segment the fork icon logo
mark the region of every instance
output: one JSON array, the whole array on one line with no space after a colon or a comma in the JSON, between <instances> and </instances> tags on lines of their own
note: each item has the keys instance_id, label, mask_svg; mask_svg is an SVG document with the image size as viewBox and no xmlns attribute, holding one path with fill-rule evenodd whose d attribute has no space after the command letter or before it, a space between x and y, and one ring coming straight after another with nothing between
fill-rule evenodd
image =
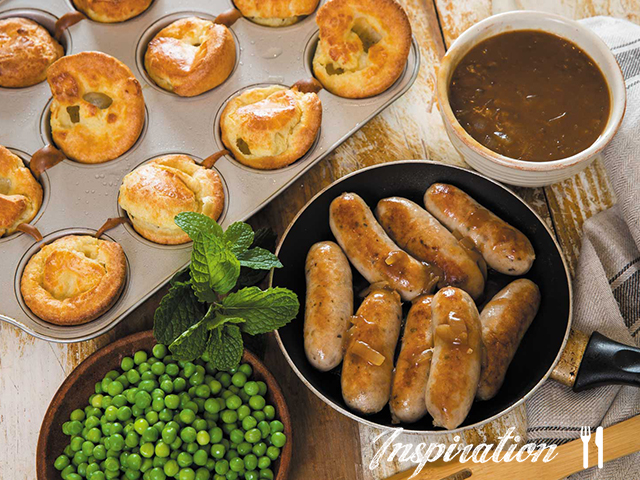
<instances>
[{"instance_id":1,"label":"fork icon logo","mask_svg":"<svg viewBox=\"0 0 640 480\"><path fill-rule=\"evenodd\" d=\"M589 443L591 436L591 427L581 427L581 431L580 436L582 440L583 444L583 468L585 469L589 468ZM603 428L599 425L596 430L595 443L598 449L598 467L603 469Z\"/></svg>"}]
</instances>

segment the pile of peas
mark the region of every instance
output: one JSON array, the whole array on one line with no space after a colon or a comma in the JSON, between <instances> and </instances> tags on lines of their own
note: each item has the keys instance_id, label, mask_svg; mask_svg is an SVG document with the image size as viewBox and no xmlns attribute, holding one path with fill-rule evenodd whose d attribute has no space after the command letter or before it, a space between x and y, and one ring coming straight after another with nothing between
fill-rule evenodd
<instances>
[{"instance_id":1,"label":"pile of peas","mask_svg":"<svg viewBox=\"0 0 640 480\"><path fill-rule=\"evenodd\" d=\"M86 408L73 411L62 427L63 433L71 437L70 443L54 463L63 480L97 480L120 479L164 480L170 478L181 480L254 480L275 478L272 466L286 442L283 423L276 419L275 408L264 401L268 386L263 382L250 380L253 368L247 363L227 372L217 371L208 360L206 355L192 363L177 361L170 355L165 345L158 344L153 347L151 358L143 350L121 360L121 371L112 370L97 384Z\"/></svg>"}]
</instances>

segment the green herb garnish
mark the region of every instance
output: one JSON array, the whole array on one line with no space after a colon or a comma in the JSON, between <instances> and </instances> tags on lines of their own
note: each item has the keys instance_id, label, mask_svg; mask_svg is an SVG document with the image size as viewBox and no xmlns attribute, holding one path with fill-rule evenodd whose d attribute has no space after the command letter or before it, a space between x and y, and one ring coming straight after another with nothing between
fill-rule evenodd
<instances>
[{"instance_id":1,"label":"green herb garnish","mask_svg":"<svg viewBox=\"0 0 640 480\"><path fill-rule=\"evenodd\" d=\"M271 288L264 290L252 285L261 281L272 268L281 268L282 264L268 248L272 248L276 237L263 229L255 233L248 224L241 222L232 223L225 232L212 218L193 212L185 212L175 216L175 223L193 239L191 262L188 268L173 277L169 292L162 300L154 315L154 336L158 342L166 345L177 360L193 361L206 351L214 368L227 371L239 364L243 350L242 332L252 335L266 333L282 327L296 317L299 309L299 302L294 292L284 288Z\"/></svg>"}]
</instances>

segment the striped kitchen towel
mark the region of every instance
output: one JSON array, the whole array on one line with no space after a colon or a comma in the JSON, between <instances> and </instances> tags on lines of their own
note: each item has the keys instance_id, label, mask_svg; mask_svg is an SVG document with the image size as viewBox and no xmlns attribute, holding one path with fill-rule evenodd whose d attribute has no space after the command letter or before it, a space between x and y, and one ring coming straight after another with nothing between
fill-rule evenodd
<instances>
[{"instance_id":1,"label":"striped kitchen towel","mask_svg":"<svg viewBox=\"0 0 640 480\"><path fill-rule=\"evenodd\" d=\"M605 41L615 55L625 76L628 99L626 115L619 132L604 152L604 163L617 198L617 206L592 217L585 222L583 242L574 285L574 327L587 333L597 330L613 339L626 344L640 346L640 46L640 26L621 20L605 17L595 17L581 21ZM578 438L581 426L591 426L593 432L598 424L606 427L640 413L640 388L609 386L578 393L550 380L526 403L529 422L528 435L530 440L560 444ZM606 463L602 471L596 467L571 477L576 479L621 480L640 480L640 453Z\"/></svg>"}]
</instances>

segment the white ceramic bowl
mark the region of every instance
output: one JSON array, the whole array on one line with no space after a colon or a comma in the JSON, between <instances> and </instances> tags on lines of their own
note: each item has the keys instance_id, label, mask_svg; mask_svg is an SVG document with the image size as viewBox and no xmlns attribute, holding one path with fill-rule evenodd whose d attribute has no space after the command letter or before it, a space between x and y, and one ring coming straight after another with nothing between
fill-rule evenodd
<instances>
[{"instance_id":1,"label":"white ceramic bowl","mask_svg":"<svg viewBox=\"0 0 640 480\"><path fill-rule=\"evenodd\" d=\"M490 177L508 184L529 187L549 185L571 177L589 165L611 140L617 131L623 118L626 106L626 92L624 80L618 64L608 47L594 32L576 22L561 16L531 11L517 11L492 16L478 23L467 30L455 41L443 59L438 72L437 91L439 108L448 135L455 148L473 168ZM450 80L455 68L467 52L481 41L501 33L515 30L540 30L562 37L576 44L592 58L604 75L609 87L611 103L611 109L609 119L600 137L588 148L568 158L545 162L522 161L506 157L490 150L471 137L458 122L451 108L448 96Z\"/></svg>"}]
</instances>

